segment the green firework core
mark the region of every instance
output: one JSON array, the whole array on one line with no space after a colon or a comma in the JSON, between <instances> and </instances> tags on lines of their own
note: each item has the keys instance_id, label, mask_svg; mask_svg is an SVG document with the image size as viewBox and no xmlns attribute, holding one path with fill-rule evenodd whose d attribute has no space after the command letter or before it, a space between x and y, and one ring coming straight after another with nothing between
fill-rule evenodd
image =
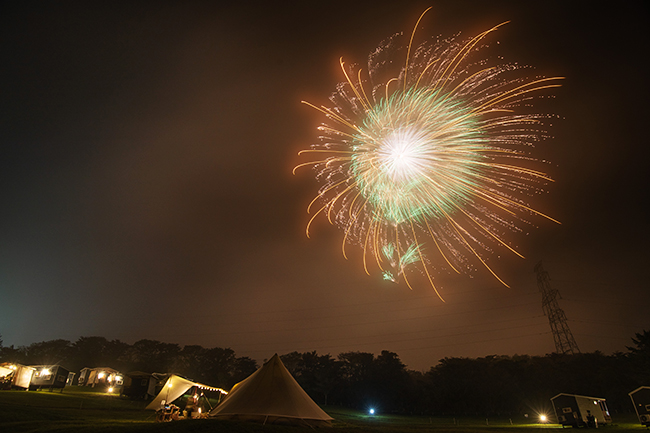
<instances>
[{"instance_id":1,"label":"green firework core","mask_svg":"<svg viewBox=\"0 0 650 433\"><path fill-rule=\"evenodd\" d=\"M320 143L299 153L312 154L313 160L295 167L314 165L321 187L307 209L314 214L307 225L306 234L319 214L343 230L342 253L347 258L346 245L361 247L364 270L369 274L374 266L387 279L394 282L402 280L411 288L410 273L420 271L440 298L434 271L473 272L481 266L507 287L488 262L500 247L523 258L507 234L522 231L532 215L559 222L534 208L527 202L552 180L542 169L532 150L538 142L548 138L544 121L554 116L529 112L534 93L560 86L561 77L523 76L528 67L499 61L499 57L476 59L475 54L487 46L483 41L498 25L461 42L454 37L412 45L422 13L409 40L399 33L384 41L368 55L368 68L339 62L345 79L330 97L333 106L307 104L324 114L328 120L318 127Z\"/></svg>"},{"instance_id":2,"label":"green firework core","mask_svg":"<svg viewBox=\"0 0 650 433\"><path fill-rule=\"evenodd\" d=\"M362 195L372 207L377 218L396 225L409 220L422 221L429 218L442 218L445 213L452 213L470 198L469 191L477 182L480 171L476 163L484 158L478 151L486 145L476 125L476 119L471 115L471 108L464 104L462 100L425 88L395 93L387 99L383 99L369 110L358 133L354 136L351 171Z\"/></svg>"}]
</instances>

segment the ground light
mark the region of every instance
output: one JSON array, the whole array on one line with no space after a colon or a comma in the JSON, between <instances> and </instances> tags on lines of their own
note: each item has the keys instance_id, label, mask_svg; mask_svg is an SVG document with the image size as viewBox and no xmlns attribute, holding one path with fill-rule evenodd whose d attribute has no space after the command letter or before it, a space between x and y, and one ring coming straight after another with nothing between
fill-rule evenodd
<instances>
[{"instance_id":1,"label":"ground light","mask_svg":"<svg viewBox=\"0 0 650 433\"><path fill-rule=\"evenodd\" d=\"M540 423L546 423L548 420L547 416L543 414L540 414L539 419Z\"/></svg>"},{"instance_id":2,"label":"ground light","mask_svg":"<svg viewBox=\"0 0 650 433\"><path fill-rule=\"evenodd\" d=\"M375 410L374 408L370 408L368 412L369 412L370 415L374 415L375 414Z\"/></svg>"}]
</instances>

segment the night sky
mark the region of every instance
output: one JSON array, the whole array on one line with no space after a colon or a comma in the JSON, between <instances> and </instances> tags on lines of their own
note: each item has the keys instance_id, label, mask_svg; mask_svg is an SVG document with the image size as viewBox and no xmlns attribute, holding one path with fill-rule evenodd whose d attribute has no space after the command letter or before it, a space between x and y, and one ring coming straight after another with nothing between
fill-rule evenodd
<instances>
[{"instance_id":1,"label":"night sky","mask_svg":"<svg viewBox=\"0 0 650 433\"><path fill-rule=\"evenodd\" d=\"M624 352L635 333L649 328L647 178L647 13L643 2L450 1L270 2L159 2L3 2L0 11L0 183L0 333L5 345L23 345L59 338L74 341L81 336L101 336L131 343L144 338L185 345L227 347L259 361L295 350L337 354L346 351L395 351L411 369L426 370L445 357L551 353L555 349L547 318L543 314L533 266L542 259L581 351ZM367 55L384 39L397 32L409 33L422 10L433 5L417 34L423 39L435 35L468 37L504 21L512 21L489 37L490 54L535 67L535 74L567 77L553 99L540 101L539 111L560 116L550 130L554 138L539 144L535 155L550 162L547 170L556 181L534 206L563 222L561 226L538 218L530 234L513 238L527 259L490 259L511 288L505 288L483 270L471 276L439 274L444 304L426 284L410 288L364 274L358 249L345 261L340 252L341 232L322 221L314 226L311 239L305 238L306 208L319 187L309 168L292 175L298 152L316 141L320 115L299 101L323 104L342 79L337 58L365 65Z\"/></svg>"}]
</instances>

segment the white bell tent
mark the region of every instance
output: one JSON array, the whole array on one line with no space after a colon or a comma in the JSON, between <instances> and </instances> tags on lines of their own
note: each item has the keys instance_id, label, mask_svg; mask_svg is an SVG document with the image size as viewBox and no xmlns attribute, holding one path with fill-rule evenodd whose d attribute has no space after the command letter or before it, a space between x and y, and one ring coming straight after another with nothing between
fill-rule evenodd
<instances>
[{"instance_id":1,"label":"white bell tent","mask_svg":"<svg viewBox=\"0 0 650 433\"><path fill-rule=\"evenodd\" d=\"M269 423L282 423L320 425L331 425L332 418L319 407L300 386L285 367L276 353L270 360L246 379L236 384L219 405L210 412L210 417Z\"/></svg>"}]
</instances>

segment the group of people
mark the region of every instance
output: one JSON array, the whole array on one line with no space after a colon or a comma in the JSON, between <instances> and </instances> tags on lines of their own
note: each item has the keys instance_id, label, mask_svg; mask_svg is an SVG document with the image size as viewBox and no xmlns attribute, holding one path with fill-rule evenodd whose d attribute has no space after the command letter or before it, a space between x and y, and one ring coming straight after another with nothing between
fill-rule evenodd
<instances>
[{"instance_id":1,"label":"group of people","mask_svg":"<svg viewBox=\"0 0 650 433\"><path fill-rule=\"evenodd\" d=\"M173 404L167 404L163 401L160 408L156 411L156 422L166 422L192 418L200 418L202 415L203 409L199 403L199 396L195 394L189 398L185 407L181 415L180 407Z\"/></svg>"}]
</instances>

